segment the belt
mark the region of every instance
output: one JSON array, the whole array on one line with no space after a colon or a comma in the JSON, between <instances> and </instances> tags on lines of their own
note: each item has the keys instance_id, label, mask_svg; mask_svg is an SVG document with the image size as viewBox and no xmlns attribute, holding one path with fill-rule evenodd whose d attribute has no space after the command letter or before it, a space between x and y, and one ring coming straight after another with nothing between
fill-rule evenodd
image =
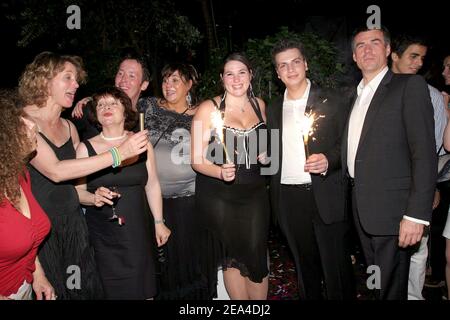
<instances>
[{"instance_id":1,"label":"belt","mask_svg":"<svg viewBox=\"0 0 450 320\"><path fill-rule=\"evenodd\" d=\"M312 183L307 183L303 184L280 184L284 187L299 188L299 189L310 190L312 187Z\"/></svg>"}]
</instances>

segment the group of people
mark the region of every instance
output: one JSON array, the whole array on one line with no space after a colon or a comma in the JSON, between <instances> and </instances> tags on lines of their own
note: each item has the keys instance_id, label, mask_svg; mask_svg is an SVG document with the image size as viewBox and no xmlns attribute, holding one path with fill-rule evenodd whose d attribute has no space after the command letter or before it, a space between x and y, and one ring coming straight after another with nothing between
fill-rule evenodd
<instances>
[{"instance_id":1,"label":"group of people","mask_svg":"<svg viewBox=\"0 0 450 320\"><path fill-rule=\"evenodd\" d=\"M409 295L421 297L426 261L426 237L422 237L436 203L437 153L450 148L450 135L446 110L448 98L427 85L418 73L427 49L421 42L406 41L392 49L388 30L363 28L355 32L352 39L353 58L363 75L350 102L334 91L319 87L308 79L308 56L300 42L289 39L280 40L272 49L272 61L277 75L285 87L284 94L267 104L252 91L253 68L244 54L235 52L227 56L220 71L223 93L198 104L195 92L198 76L194 66L183 63L169 63L161 70L161 97L140 97L149 85L150 76L144 60L128 54L120 63L113 86L104 88L77 103L72 113L75 124L61 117L61 113L72 106L79 84L86 76L80 57L40 53L23 73L19 85L19 101L9 92L0 93L1 132L0 283L0 299L118 299L213 299L217 294L217 271L222 268L225 287L231 299L266 299L268 294L269 261L267 244L272 211L293 255L298 278L299 298L307 300L349 300L357 298L351 256L351 226L355 227L367 264L379 267L379 285L374 291L378 299L406 299ZM313 139L303 140L302 136L310 133L303 124L315 115ZM450 226L447 220L447 282L450 274ZM443 76L450 84L450 57L446 57ZM263 171L275 163L275 170L268 175ZM139 126L138 113L143 115L143 128ZM413 255L414 248L420 243L422 250ZM392 59L391 71L388 67L389 55ZM163 256L156 250L164 247Z\"/></svg>"}]
</instances>

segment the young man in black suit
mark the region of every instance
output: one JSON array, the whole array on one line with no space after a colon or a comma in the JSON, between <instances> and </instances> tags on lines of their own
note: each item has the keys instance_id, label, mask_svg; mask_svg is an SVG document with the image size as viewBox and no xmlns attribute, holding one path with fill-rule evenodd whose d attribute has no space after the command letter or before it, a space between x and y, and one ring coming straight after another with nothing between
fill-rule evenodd
<instances>
[{"instance_id":1,"label":"young man in black suit","mask_svg":"<svg viewBox=\"0 0 450 320\"><path fill-rule=\"evenodd\" d=\"M273 47L272 56L277 74L286 87L285 93L267 107L267 123L269 130L279 130L279 141L271 141L271 150L278 150L279 154L271 154L271 158L278 157L280 168L271 178L270 190L273 209L276 214L279 225L287 240L294 257L298 276L299 293L300 299L322 300L322 279L326 288L326 298L336 300L355 298L352 264L347 238L349 229L340 159L340 142L348 111L335 95L316 86L305 76L308 66L303 47L301 43L289 40L282 40ZM301 123L309 112L323 116L316 121L315 130L308 143L310 155L306 156L302 134Z\"/></svg>"},{"instance_id":2,"label":"young man in black suit","mask_svg":"<svg viewBox=\"0 0 450 320\"><path fill-rule=\"evenodd\" d=\"M367 264L376 266L379 271L375 275L380 282L377 292L378 298L393 300L406 299L411 247L421 239L425 225L429 224L437 174L437 159L435 146L433 110L426 82L418 75L394 74L387 67L387 59L391 51L389 32L385 29L365 29L357 30L352 40L353 58L361 71L363 78L359 84L353 100L348 123L344 133L342 147L343 167L348 175L352 186L352 204L355 223Z\"/></svg>"}]
</instances>

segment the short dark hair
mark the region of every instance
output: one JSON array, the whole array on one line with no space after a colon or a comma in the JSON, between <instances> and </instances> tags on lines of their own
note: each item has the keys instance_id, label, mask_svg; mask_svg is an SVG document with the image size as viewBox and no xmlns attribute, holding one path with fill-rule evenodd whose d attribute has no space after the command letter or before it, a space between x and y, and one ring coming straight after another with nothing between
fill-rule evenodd
<instances>
[{"instance_id":1,"label":"short dark hair","mask_svg":"<svg viewBox=\"0 0 450 320\"><path fill-rule=\"evenodd\" d=\"M196 95L195 88L197 84L199 79L197 71L193 65L179 62L172 62L167 64L162 68L161 73L161 77L164 82L165 77L166 78L171 76L174 72L178 71L182 79L187 82L192 80L192 86L190 90L191 97L191 101L192 105L196 105L198 100Z\"/></svg>"},{"instance_id":2,"label":"short dark hair","mask_svg":"<svg viewBox=\"0 0 450 320\"><path fill-rule=\"evenodd\" d=\"M124 126L126 130L131 130L135 127L137 120L137 112L133 110L131 100L125 92L118 88L114 87L105 87L94 94L90 103L88 103L88 108L90 109L89 116L89 120L99 128L101 128L101 124L98 122L97 113L97 105L99 100L107 96L111 96L115 99L119 100L124 107L125 122Z\"/></svg>"},{"instance_id":3,"label":"short dark hair","mask_svg":"<svg viewBox=\"0 0 450 320\"><path fill-rule=\"evenodd\" d=\"M303 43L297 40L291 39L282 39L276 43L275 44L271 50L272 62L276 69L277 65L276 64L275 57L276 55L289 49L298 49L300 53L306 61L307 59L305 53L305 49Z\"/></svg>"},{"instance_id":4,"label":"short dark hair","mask_svg":"<svg viewBox=\"0 0 450 320\"><path fill-rule=\"evenodd\" d=\"M146 62L146 59L135 50L133 49L127 48L123 50L119 64L119 65L125 60L134 60L138 62L141 66L143 73L142 82L146 81L150 82L151 78L151 75L148 66Z\"/></svg>"},{"instance_id":5,"label":"short dark hair","mask_svg":"<svg viewBox=\"0 0 450 320\"><path fill-rule=\"evenodd\" d=\"M391 52L396 53L400 58L410 45L419 45L423 46L428 47L428 46L424 38L420 37L421 36L413 35L402 34L392 39Z\"/></svg>"},{"instance_id":6,"label":"short dark hair","mask_svg":"<svg viewBox=\"0 0 450 320\"><path fill-rule=\"evenodd\" d=\"M355 38L359 33L364 32L375 30L380 30L383 34L384 41L386 45L390 45L391 43L391 36L389 31L385 26L381 25L380 28L370 28L365 25L364 25L355 29L352 34L351 41L351 47L353 52L355 49Z\"/></svg>"}]
</instances>

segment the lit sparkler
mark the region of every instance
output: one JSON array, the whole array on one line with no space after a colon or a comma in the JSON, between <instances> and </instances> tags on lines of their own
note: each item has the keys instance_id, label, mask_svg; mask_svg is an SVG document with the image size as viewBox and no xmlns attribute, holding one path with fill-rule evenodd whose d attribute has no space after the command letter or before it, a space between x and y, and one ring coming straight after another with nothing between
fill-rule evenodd
<instances>
[{"instance_id":1,"label":"lit sparkler","mask_svg":"<svg viewBox=\"0 0 450 320\"><path fill-rule=\"evenodd\" d=\"M315 130L315 121L326 116L322 115L317 115L311 111L308 113L306 113L301 124L303 139L305 150L305 155L307 160L309 156L310 155L309 150L308 142L311 135L311 138Z\"/></svg>"},{"instance_id":2,"label":"lit sparkler","mask_svg":"<svg viewBox=\"0 0 450 320\"><path fill-rule=\"evenodd\" d=\"M222 115L222 114L223 113L218 110L217 110L211 114L211 126L215 129L215 133L219 143L222 144L225 154L226 162L227 164L232 163L229 157L228 152L226 146L224 142L223 132L224 122Z\"/></svg>"}]
</instances>

